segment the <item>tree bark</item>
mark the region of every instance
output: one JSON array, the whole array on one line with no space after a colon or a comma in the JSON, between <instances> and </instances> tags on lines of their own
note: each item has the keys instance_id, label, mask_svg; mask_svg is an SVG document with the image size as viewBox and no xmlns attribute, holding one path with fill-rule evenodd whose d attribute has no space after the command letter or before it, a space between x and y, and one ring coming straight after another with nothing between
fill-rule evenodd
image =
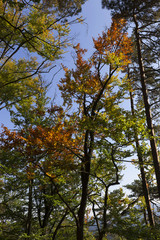
<instances>
[{"instance_id":1,"label":"tree bark","mask_svg":"<svg viewBox=\"0 0 160 240\"><path fill-rule=\"evenodd\" d=\"M33 197L32 192L33 184L33 180L32 178L29 182L29 196L28 209L28 213L26 225L26 232L28 236L31 234L31 230L32 216L33 201L32 199Z\"/></svg>"},{"instance_id":2,"label":"tree bark","mask_svg":"<svg viewBox=\"0 0 160 240\"><path fill-rule=\"evenodd\" d=\"M82 195L80 205L78 212L78 216L77 235L77 240L83 240L84 238L84 221L86 206L88 194L88 185L90 173L90 167L92 154L93 148L94 138L94 134L92 131L86 130L84 148L84 158L82 162L81 173L82 191Z\"/></svg>"},{"instance_id":3,"label":"tree bark","mask_svg":"<svg viewBox=\"0 0 160 240\"><path fill-rule=\"evenodd\" d=\"M101 231L99 228L99 235L97 239L98 240L103 240L103 237L104 239L106 232L107 234L107 215L108 199L108 191L110 187L115 185L119 184L119 181L118 168L115 162L114 151L112 147L112 150L111 155L113 166L114 164L116 176L115 182L111 183L109 183L109 184L105 186L105 192L104 201L103 216L103 225Z\"/></svg>"},{"instance_id":4,"label":"tree bark","mask_svg":"<svg viewBox=\"0 0 160 240\"><path fill-rule=\"evenodd\" d=\"M57 235L58 231L60 228L65 218L68 213L68 210L66 210L66 211L59 222L58 225L57 225L52 237L52 240L55 240Z\"/></svg>"},{"instance_id":5,"label":"tree bark","mask_svg":"<svg viewBox=\"0 0 160 240\"><path fill-rule=\"evenodd\" d=\"M138 138L138 134L137 133L136 128L134 128L134 137L135 139L137 152L138 158L140 169L141 176L142 182L143 195L144 195L147 208L149 222L151 227L155 226L155 223L153 213L151 207L149 191L147 181L146 179L144 167L142 155ZM130 90L130 94L131 108L132 116L135 117L134 106L132 93ZM129 71L128 73L128 78L129 76Z\"/></svg>"},{"instance_id":6,"label":"tree bark","mask_svg":"<svg viewBox=\"0 0 160 240\"><path fill-rule=\"evenodd\" d=\"M152 121L152 117L151 110L148 97L148 93L145 80L145 74L143 62L141 47L141 42L139 34L139 28L137 19L135 14L134 13L133 18L135 25L135 35L137 47L138 57L138 61L140 72L140 77L142 89L144 104L148 130L149 130L150 138L150 142L152 155L156 178L158 191L159 196L160 198L160 169L158 152L155 138L153 125Z\"/></svg>"},{"instance_id":7,"label":"tree bark","mask_svg":"<svg viewBox=\"0 0 160 240\"><path fill-rule=\"evenodd\" d=\"M84 224L84 220L86 205L88 193L88 188L89 176L89 172L85 172L85 171L86 170L82 169L81 177L82 185L82 195L81 199L80 206L78 213L78 218L77 235L77 240L83 240L84 236L83 235ZM88 162L87 165L90 165L89 160L88 158Z\"/></svg>"}]
</instances>

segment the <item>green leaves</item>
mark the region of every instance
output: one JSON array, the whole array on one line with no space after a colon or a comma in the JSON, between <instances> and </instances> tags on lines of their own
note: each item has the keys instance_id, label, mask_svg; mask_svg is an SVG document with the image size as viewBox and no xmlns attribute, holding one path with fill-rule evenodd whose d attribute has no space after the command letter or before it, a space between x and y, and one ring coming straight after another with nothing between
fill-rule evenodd
<instances>
[{"instance_id":1,"label":"green leaves","mask_svg":"<svg viewBox=\"0 0 160 240\"><path fill-rule=\"evenodd\" d=\"M42 6L39 1L35 1L37 5L26 2L18 1L10 1L10 5L6 0L4 5L2 0L0 2L0 23L1 27L0 32L0 59L1 57L0 66L0 99L1 109L6 107L9 109L18 102L22 101L27 98L34 102L34 95L36 95L40 88L41 82L41 74L50 71L53 67L53 61L59 59L64 52L64 49L70 45L67 37L70 31L67 22L62 24L62 18L58 19L54 10L50 11L43 11ZM27 12L23 7L27 6ZM25 58L21 58L22 54Z\"/></svg>"},{"instance_id":2,"label":"green leaves","mask_svg":"<svg viewBox=\"0 0 160 240\"><path fill-rule=\"evenodd\" d=\"M6 6L0 1L2 13L1 18L1 51L0 94L1 108L6 107L11 112L11 119L15 126L13 132L4 126L0 138L0 169L1 177L0 186L1 194L0 215L2 231L0 235L1 239L43 239L47 240L62 239L102 239L110 235L116 238L137 239L146 239L155 232L145 223L146 204L142 196L141 180L127 186L133 193L128 198L120 185L122 178L122 171L125 167L124 162L131 162L140 168L142 164L130 160L136 149L145 159L144 169L147 173L146 177L150 184L154 185L153 170L150 164L150 150L146 144L148 137L145 124L143 105L138 103L133 115L127 105L129 91L135 94L130 82L124 72L131 60L132 48L132 43L126 32L128 23L123 19L112 19L111 27L102 33L97 39L93 39L94 47L93 53L89 59L85 58L86 49L81 49L78 43L74 48L76 53L75 66L70 70L62 64L65 76L59 81L59 89L63 98L65 110L57 104L53 104L47 96L47 83L43 81L43 73L50 70L69 45L67 37L70 31L66 17L70 14L77 14L80 10L82 1L69 1L32 1L28 2L16 1L5 2ZM135 141L135 130L141 145L137 148ZM29 57L20 58L21 53L25 51ZM152 197L156 196L155 188L152 188ZM27 3L28 9L24 10ZM90 230L94 225L94 231Z\"/></svg>"}]
</instances>

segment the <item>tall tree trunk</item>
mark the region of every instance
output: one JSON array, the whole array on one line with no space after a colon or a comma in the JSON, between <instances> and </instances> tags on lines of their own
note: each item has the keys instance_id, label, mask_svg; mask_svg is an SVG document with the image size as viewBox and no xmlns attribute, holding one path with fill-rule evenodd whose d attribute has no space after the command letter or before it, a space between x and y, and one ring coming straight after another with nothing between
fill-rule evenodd
<instances>
[{"instance_id":1,"label":"tall tree trunk","mask_svg":"<svg viewBox=\"0 0 160 240\"><path fill-rule=\"evenodd\" d=\"M45 188L41 191L43 191L44 199L44 215L42 225L41 227L45 229L48 224L49 218L51 213L53 209L52 202L45 197L45 196L47 193Z\"/></svg>"},{"instance_id":2,"label":"tall tree trunk","mask_svg":"<svg viewBox=\"0 0 160 240\"><path fill-rule=\"evenodd\" d=\"M99 235L97 239L98 240L103 240L103 237L104 239L106 232L107 234L107 215L108 199L108 192L110 187L115 185L119 184L119 181L118 168L115 162L114 151L112 146L111 159L112 157L112 162L115 168L115 182L111 183L109 183L109 184L105 186L105 192L104 201L103 214L102 223L102 227L101 231L99 228Z\"/></svg>"},{"instance_id":3,"label":"tall tree trunk","mask_svg":"<svg viewBox=\"0 0 160 240\"><path fill-rule=\"evenodd\" d=\"M99 235L97 239L98 240L102 240L106 233L107 229L107 208L108 194L108 190L110 185L108 185L107 187L106 185L105 191L104 202L103 217L103 224L102 228L99 233Z\"/></svg>"},{"instance_id":4,"label":"tall tree trunk","mask_svg":"<svg viewBox=\"0 0 160 240\"><path fill-rule=\"evenodd\" d=\"M138 60L140 72L140 77L142 89L144 103L146 116L148 131L149 129L150 138L150 142L153 160L153 161L155 172L157 183L158 193L160 198L160 169L158 152L155 138L153 125L152 121L152 117L151 110L148 97L148 92L146 86L145 78L145 74L143 62L141 47L141 42L139 34L139 28L137 19L135 14L134 13L133 18L135 25L135 33L137 48L138 56Z\"/></svg>"},{"instance_id":5,"label":"tall tree trunk","mask_svg":"<svg viewBox=\"0 0 160 240\"><path fill-rule=\"evenodd\" d=\"M64 220L68 213L68 209L67 209L62 217L59 222L58 225L57 225L52 237L52 240L55 240L57 235L58 231L60 228Z\"/></svg>"},{"instance_id":6,"label":"tall tree trunk","mask_svg":"<svg viewBox=\"0 0 160 240\"><path fill-rule=\"evenodd\" d=\"M93 149L94 137L94 133L91 131L87 130L85 135L84 152L84 158L82 162L81 173L82 191L82 193L80 205L78 212L78 216L77 235L77 240L83 240L84 238L84 220L86 207L88 194L88 185L90 173L90 167L92 155Z\"/></svg>"},{"instance_id":7,"label":"tall tree trunk","mask_svg":"<svg viewBox=\"0 0 160 240\"><path fill-rule=\"evenodd\" d=\"M78 218L77 235L77 240L83 240L84 238L83 234L84 228L84 221L86 205L87 201L88 191L89 173L90 172L85 172L85 169L83 168L81 173L82 189L82 195L81 199L80 206L78 213ZM90 165L90 161L88 158L88 163L84 164Z\"/></svg>"},{"instance_id":8,"label":"tall tree trunk","mask_svg":"<svg viewBox=\"0 0 160 240\"><path fill-rule=\"evenodd\" d=\"M143 195L144 195L147 208L149 222L150 224L150 226L155 226L155 223L153 213L151 207L149 191L147 181L146 179L144 167L142 153L141 151L136 128L134 128L134 137L135 139L137 152L138 158L140 169L141 176L142 182ZM134 106L132 93L130 90L130 94L131 108L132 116L135 117ZM128 78L129 76L129 70L128 72Z\"/></svg>"},{"instance_id":9,"label":"tall tree trunk","mask_svg":"<svg viewBox=\"0 0 160 240\"><path fill-rule=\"evenodd\" d=\"M26 232L28 236L31 234L31 230L32 216L33 201L32 197L33 198L32 192L33 186L33 180L32 178L29 182L29 193L28 197L29 195L28 209L28 213L26 225Z\"/></svg>"},{"instance_id":10,"label":"tall tree trunk","mask_svg":"<svg viewBox=\"0 0 160 240\"><path fill-rule=\"evenodd\" d=\"M77 234L77 240L83 240L84 238L84 219L86 206L87 198L88 182L88 176L86 176L86 180L83 180L82 183L82 196L80 206L78 213L78 219Z\"/></svg>"}]
</instances>

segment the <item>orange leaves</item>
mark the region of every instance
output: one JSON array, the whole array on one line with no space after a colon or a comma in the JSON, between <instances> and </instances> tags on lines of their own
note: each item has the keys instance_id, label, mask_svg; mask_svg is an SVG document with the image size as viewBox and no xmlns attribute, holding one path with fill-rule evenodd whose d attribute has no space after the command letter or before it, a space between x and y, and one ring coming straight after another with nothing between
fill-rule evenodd
<instances>
[{"instance_id":1,"label":"orange leaves","mask_svg":"<svg viewBox=\"0 0 160 240\"><path fill-rule=\"evenodd\" d=\"M2 129L3 129L2 133L0 134L0 138L1 144L3 149L11 149L15 147L15 146L19 146L20 144L25 143L26 139L21 135L17 134L17 132L15 131L11 131L6 127L2 125ZM9 142L9 146L8 144Z\"/></svg>"},{"instance_id":2,"label":"orange leaves","mask_svg":"<svg viewBox=\"0 0 160 240\"><path fill-rule=\"evenodd\" d=\"M129 63L130 61L130 56L132 52L132 44L131 39L127 36L126 27L126 21L123 19L114 19L113 17L111 27L107 31L102 33L102 36L99 36L97 40L93 39L95 48L96 50L94 58L96 58L98 53L98 55L102 55L104 60L107 64L111 64L114 65L114 62L121 67Z\"/></svg>"},{"instance_id":3,"label":"orange leaves","mask_svg":"<svg viewBox=\"0 0 160 240\"><path fill-rule=\"evenodd\" d=\"M60 153L61 152L65 152L65 154L69 154L71 148L75 148L76 150L76 145L75 140L72 136L73 132L73 128L67 129L64 128L64 124L60 123L55 126L56 127L48 128L44 128L40 126L34 127L35 128L30 128L26 131L22 130L18 132L12 132L7 129L9 128L3 127L3 131L1 134L1 143L2 141L3 148L10 148L19 149L21 148L27 154L28 158L32 158L32 156L39 155L47 152L48 154L52 154L53 152L56 157L56 152Z\"/></svg>"},{"instance_id":4,"label":"orange leaves","mask_svg":"<svg viewBox=\"0 0 160 240\"><path fill-rule=\"evenodd\" d=\"M86 51L87 53L87 50L86 49L82 49L80 48L80 44L78 44L73 48L75 48L77 56L76 66L82 69L83 69L83 66L84 68L87 64L88 66L87 61L84 61L82 57L82 55L84 55Z\"/></svg>"},{"instance_id":5,"label":"orange leaves","mask_svg":"<svg viewBox=\"0 0 160 240\"><path fill-rule=\"evenodd\" d=\"M34 179L35 175L35 166L30 162L29 162L26 167L26 169L27 179L30 180Z\"/></svg>"},{"instance_id":6,"label":"orange leaves","mask_svg":"<svg viewBox=\"0 0 160 240\"><path fill-rule=\"evenodd\" d=\"M65 72L65 78L64 78L60 80L60 84L58 85L65 103L71 104L72 100L72 97L74 97L76 102L79 103L81 102L82 98L83 95L86 94L90 96L94 94L98 91L100 87L100 83L97 78L97 73L93 73L92 70L93 66L93 62L89 59L90 60L85 60L84 61L83 56L86 51L86 50L80 48L79 44L75 47L77 56L76 63L76 69L69 70L65 67L63 65L63 69Z\"/></svg>"},{"instance_id":7,"label":"orange leaves","mask_svg":"<svg viewBox=\"0 0 160 240\"><path fill-rule=\"evenodd\" d=\"M47 127L45 128L41 126L30 128L26 130L22 130L18 132L12 132L5 127L3 127L3 131L0 135L1 145L1 149L5 151L9 151L16 152L18 151L21 155L25 165L26 165L27 178L31 180L34 176L34 172L37 166L43 169L47 176L52 176L53 174L52 172L55 167L66 169L67 168L69 169L74 163L74 159L79 150L77 150L79 144L79 140L74 137L74 131L73 127L67 127L62 123L60 122L53 127Z\"/></svg>"},{"instance_id":8,"label":"orange leaves","mask_svg":"<svg viewBox=\"0 0 160 240\"><path fill-rule=\"evenodd\" d=\"M112 25L108 31L102 33L102 36L99 36L97 40L93 39L95 51L91 57L86 61L83 56L87 50L81 49L79 43L75 48L77 56L75 63L76 69L72 69L70 70L63 66L65 73L65 77L60 80L59 88L61 92L65 104L71 105L74 97L74 101L82 106L82 103L85 97L86 101L89 102L103 88L107 79L113 79L113 73L123 68L130 63L130 57L132 50L132 46L131 39L127 36L126 29L126 23L124 19L117 20L113 19ZM109 66L108 74L105 75L100 73L105 71L101 70L103 69L107 70L106 66Z\"/></svg>"}]
</instances>

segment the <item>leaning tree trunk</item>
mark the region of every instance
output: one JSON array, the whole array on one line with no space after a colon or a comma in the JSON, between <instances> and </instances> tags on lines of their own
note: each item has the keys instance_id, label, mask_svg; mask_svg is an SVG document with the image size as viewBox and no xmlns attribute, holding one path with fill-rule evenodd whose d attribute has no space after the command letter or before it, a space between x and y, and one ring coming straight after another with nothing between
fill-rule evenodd
<instances>
[{"instance_id":1,"label":"leaning tree trunk","mask_svg":"<svg viewBox=\"0 0 160 240\"><path fill-rule=\"evenodd\" d=\"M144 167L142 154L139 143L138 136L136 128L134 128L134 137L136 145L136 147L138 158L140 169L141 176L142 182L143 195L144 195L147 208L149 222L151 227L155 226L155 223L153 213L151 207L149 191L146 178L145 173ZM132 116L135 117L134 106L132 93L130 90L130 96L131 108ZM128 79L129 77L129 70L128 72Z\"/></svg>"},{"instance_id":2,"label":"leaning tree trunk","mask_svg":"<svg viewBox=\"0 0 160 240\"><path fill-rule=\"evenodd\" d=\"M141 42L139 34L139 28L137 19L135 14L134 13L133 18L135 25L135 35L137 47L138 56L138 60L140 72L140 77L142 89L144 104L148 130L149 130L150 138L150 142L152 155L156 178L158 191L159 196L160 198L160 169L158 152L156 143L153 125L152 121L152 117L151 110L148 97L148 93L145 80L145 74L143 62L141 47Z\"/></svg>"}]
</instances>

